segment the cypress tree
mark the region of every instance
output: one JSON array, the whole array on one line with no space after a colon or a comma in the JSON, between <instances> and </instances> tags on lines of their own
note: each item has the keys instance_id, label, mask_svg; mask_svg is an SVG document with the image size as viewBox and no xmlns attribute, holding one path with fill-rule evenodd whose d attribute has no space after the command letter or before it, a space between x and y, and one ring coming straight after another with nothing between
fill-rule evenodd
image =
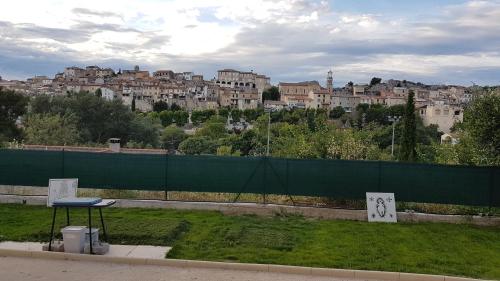
<instances>
[{"instance_id":1,"label":"cypress tree","mask_svg":"<svg viewBox=\"0 0 500 281\"><path fill-rule=\"evenodd\" d=\"M403 121L403 128L401 148L401 153L400 160L412 162L416 160L416 116L415 111L414 92L410 91L406 105L405 110Z\"/></svg>"},{"instance_id":2,"label":"cypress tree","mask_svg":"<svg viewBox=\"0 0 500 281\"><path fill-rule=\"evenodd\" d=\"M136 106L135 97L134 95L131 106L131 110L134 111L136 110Z\"/></svg>"}]
</instances>

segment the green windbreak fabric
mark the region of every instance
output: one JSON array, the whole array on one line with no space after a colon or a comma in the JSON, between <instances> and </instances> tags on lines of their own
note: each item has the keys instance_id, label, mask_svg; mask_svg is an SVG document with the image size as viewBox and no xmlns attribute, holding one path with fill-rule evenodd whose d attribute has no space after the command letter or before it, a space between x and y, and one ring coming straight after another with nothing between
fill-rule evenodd
<instances>
[{"instance_id":1,"label":"green windbreak fabric","mask_svg":"<svg viewBox=\"0 0 500 281\"><path fill-rule=\"evenodd\" d=\"M148 190L164 190L165 182L165 175L166 159L164 155L119 154L98 153L65 152L65 177L72 178L79 178L79 186L89 188L141 189Z\"/></svg>"},{"instance_id":2,"label":"green windbreak fabric","mask_svg":"<svg viewBox=\"0 0 500 281\"><path fill-rule=\"evenodd\" d=\"M40 186L48 186L49 178L59 178L63 177L63 152L59 151L40 151L18 150L0 150L0 184L9 185Z\"/></svg>"},{"instance_id":3,"label":"green windbreak fabric","mask_svg":"<svg viewBox=\"0 0 500 281\"><path fill-rule=\"evenodd\" d=\"M316 196L349 199L365 199L365 192L394 192L398 201L486 206L500 206L500 167L474 167L374 161L355 161L308 159L290 159L254 157L184 156L160 154L93 153L79 152L12 150L0 150L0 185L47 186L49 178L79 178L79 186L86 188L104 188L161 191L216 192L274 194L297 196Z\"/></svg>"}]
</instances>

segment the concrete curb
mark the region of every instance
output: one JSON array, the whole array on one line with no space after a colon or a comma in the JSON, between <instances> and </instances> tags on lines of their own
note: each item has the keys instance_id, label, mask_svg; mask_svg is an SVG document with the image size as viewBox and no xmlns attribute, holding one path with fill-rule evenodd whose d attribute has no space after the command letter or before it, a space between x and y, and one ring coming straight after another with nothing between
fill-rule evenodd
<instances>
[{"instance_id":1,"label":"concrete curb","mask_svg":"<svg viewBox=\"0 0 500 281\"><path fill-rule=\"evenodd\" d=\"M124 257L112 257L95 255L73 254L69 253L53 252L28 251L7 249L0 249L0 257L18 257L61 260L80 261L102 262L135 265L147 265L192 268L204 268L230 270L237 270L261 272L269 272L289 274L296 274L314 276L325 276L342 279L345 278L367 280L398 281L484 281L486 280L460 277L407 273L374 271L321 268L264 264L231 263L191 260L165 259L130 258Z\"/></svg>"},{"instance_id":2,"label":"concrete curb","mask_svg":"<svg viewBox=\"0 0 500 281\"><path fill-rule=\"evenodd\" d=\"M353 210L324 208L297 206L289 206L269 204L266 205L254 203L227 203L205 202L192 202L151 200L116 199L117 203L114 207L129 208L160 208L182 210L191 210L218 211L228 215L237 215L250 214L264 216L272 216L276 214L286 214L301 215L305 217L325 219L335 219L346 220L367 221L367 214L365 210ZM464 224L470 224L482 226L500 226L500 217L465 216L459 215L444 215L419 213L397 212L399 222L434 222ZM0 203L12 203L34 205L46 205L46 196L0 195Z\"/></svg>"}]
</instances>

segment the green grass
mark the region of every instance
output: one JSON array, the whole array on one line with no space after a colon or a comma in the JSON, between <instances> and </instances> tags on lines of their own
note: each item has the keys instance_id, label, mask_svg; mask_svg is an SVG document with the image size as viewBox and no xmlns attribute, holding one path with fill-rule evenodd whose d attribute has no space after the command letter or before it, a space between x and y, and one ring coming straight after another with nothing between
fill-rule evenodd
<instances>
[{"instance_id":1,"label":"green grass","mask_svg":"<svg viewBox=\"0 0 500 281\"><path fill-rule=\"evenodd\" d=\"M104 211L112 244L140 244L173 246L168 258L295 265L353 269L393 271L464 276L479 278L500 279L500 228L436 223L426 223L370 224L365 222L316 220L293 216L276 216L271 218L252 216L226 216L217 212L197 211L182 211L159 209L127 209L111 208ZM29 241L46 241L49 235L51 215L51 209L39 206L7 205L0 205L0 240ZM72 212L73 216L72 225L86 225L86 213L81 210ZM63 226L65 220L64 211L58 217L58 229ZM97 211L94 216L97 224Z\"/></svg>"}]
</instances>

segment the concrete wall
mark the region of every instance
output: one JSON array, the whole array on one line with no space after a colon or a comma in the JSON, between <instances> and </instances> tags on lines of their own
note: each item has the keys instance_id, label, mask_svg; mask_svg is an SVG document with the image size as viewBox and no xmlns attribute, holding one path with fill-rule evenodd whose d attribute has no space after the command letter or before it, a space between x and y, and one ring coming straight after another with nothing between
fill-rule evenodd
<instances>
[{"instance_id":1,"label":"concrete wall","mask_svg":"<svg viewBox=\"0 0 500 281\"><path fill-rule=\"evenodd\" d=\"M250 214L262 216L287 215L299 215L310 218L367 221L367 214L366 210L354 210L290 206L269 204L245 203L223 203L201 202L164 201L158 200L140 200L118 199L114 207L131 208L161 208L181 210L194 210L217 211L229 215L239 215ZM457 215L446 215L428 214L408 212L397 212L398 222L434 222L464 224L471 224L485 226L500 226L500 217L465 216ZM5 195L0 195L0 203L10 203L34 205L46 205L46 196Z\"/></svg>"}]
</instances>

